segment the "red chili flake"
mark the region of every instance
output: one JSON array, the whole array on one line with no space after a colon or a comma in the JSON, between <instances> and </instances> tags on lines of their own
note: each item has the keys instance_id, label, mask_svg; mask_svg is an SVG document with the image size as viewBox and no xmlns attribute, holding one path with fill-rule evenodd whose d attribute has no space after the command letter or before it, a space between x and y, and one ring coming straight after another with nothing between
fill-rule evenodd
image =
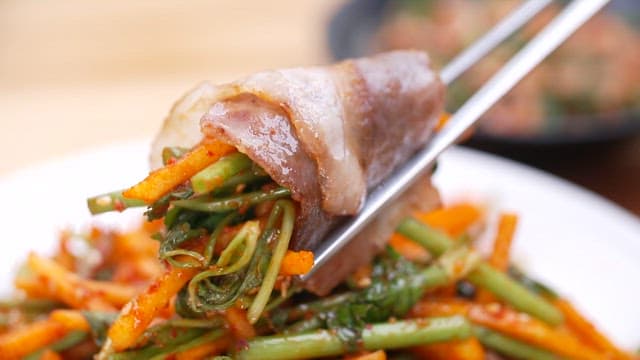
<instances>
[{"instance_id":1,"label":"red chili flake","mask_svg":"<svg viewBox=\"0 0 640 360\"><path fill-rule=\"evenodd\" d=\"M125 206L123 202L119 199L116 199L114 202L114 209L119 212L121 212L125 210Z\"/></svg>"},{"instance_id":2,"label":"red chili flake","mask_svg":"<svg viewBox=\"0 0 640 360\"><path fill-rule=\"evenodd\" d=\"M158 291L159 287L159 283L156 281L151 284L147 292L149 294L151 294L157 291Z\"/></svg>"}]
</instances>

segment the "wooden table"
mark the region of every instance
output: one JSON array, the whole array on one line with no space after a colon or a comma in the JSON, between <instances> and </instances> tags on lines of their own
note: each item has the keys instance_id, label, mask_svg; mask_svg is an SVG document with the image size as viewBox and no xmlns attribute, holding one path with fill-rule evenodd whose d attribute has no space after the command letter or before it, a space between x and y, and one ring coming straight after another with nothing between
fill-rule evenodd
<instances>
[{"instance_id":1,"label":"wooden table","mask_svg":"<svg viewBox=\"0 0 640 360\"><path fill-rule=\"evenodd\" d=\"M201 80L226 81L239 75L267 68L329 62L326 49L325 28L329 16L344 0L254 0L215 1L205 0L109 1L87 0L5 0L0 3L0 119L2 125L0 133L0 175L56 157L115 142L152 137L172 104L181 94ZM526 161L594 189L640 215L640 138L623 143L592 148L538 149L521 153L510 150L505 154Z\"/></svg>"}]
</instances>

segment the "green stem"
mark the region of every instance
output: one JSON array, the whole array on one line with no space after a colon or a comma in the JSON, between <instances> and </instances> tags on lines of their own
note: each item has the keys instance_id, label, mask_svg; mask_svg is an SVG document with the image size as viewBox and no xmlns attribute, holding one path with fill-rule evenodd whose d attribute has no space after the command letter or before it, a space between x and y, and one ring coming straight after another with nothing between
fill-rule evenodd
<instances>
[{"instance_id":1,"label":"green stem","mask_svg":"<svg viewBox=\"0 0 640 360\"><path fill-rule=\"evenodd\" d=\"M65 305L59 302L46 299L9 299L0 301L0 310L18 309L25 312L39 313L48 312L57 308L65 307L63 306Z\"/></svg>"},{"instance_id":2,"label":"green stem","mask_svg":"<svg viewBox=\"0 0 640 360\"><path fill-rule=\"evenodd\" d=\"M260 227L259 222L254 220L255 221L247 221L222 252L217 260L216 265L220 269L219 273L222 275L236 271L249 263L257 245L257 240L260 234ZM228 266L232 259L237 257L236 251L240 249L241 247L243 251L242 254L232 266Z\"/></svg>"},{"instance_id":3,"label":"green stem","mask_svg":"<svg viewBox=\"0 0 640 360\"><path fill-rule=\"evenodd\" d=\"M183 249L179 249L171 250L164 252L160 257L161 260L167 260L172 266L182 268L200 268L205 267L205 258L199 253L195 251ZM173 258L179 256L188 257L192 260L184 261L179 261Z\"/></svg>"},{"instance_id":4,"label":"green stem","mask_svg":"<svg viewBox=\"0 0 640 360\"><path fill-rule=\"evenodd\" d=\"M247 318L252 325L258 320L269 299L277 278L282 260L288 248L290 240L292 236L295 219L295 210L292 202L287 200L280 200L273 206L282 209L282 224L278 240L270 262L259 290L247 312ZM272 215L267 223L273 223Z\"/></svg>"},{"instance_id":5,"label":"green stem","mask_svg":"<svg viewBox=\"0 0 640 360\"><path fill-rule=\"evenodd\" d=\"M482 263L475 271L469 274L468 280L475 285L487 289L500 299L508 303L515 308L519 310L530 314L552 325L559 325L564 321L562 313L558 309L548 302L542 297L532 292L511 278L506 274L495 269L486 263Z\"/></svg>"},{"instance_id":6,"label":"green stem","mask_svg":"<svg viewBox=\"0 0 640 360\"><path fill-rule=\"evenodd\" d=\"M505 274L485 263L481 263L468 277L473 284L489 290L497 297L517 309L540 319L552 325L559 325L564 321L562 313L542 297L532 292ZM444 234L412 218L406 218L398 228L398 232L422 245L436 257L454 245L454 241Z\"/></svg>"},{"instance_id":7,"label":"green stem","mask_svg":"<svg viewBox=\"0 0 640 360\"><path fill-rule=\"evenodd\" d=\"M321 312L350 301L354 299L357 293L355 292L347 292L340 294L329 297L322 298L312 302L300 304L287 309L279 309L274 311L279 312L286 312L286 318L289 320L294 320L299 319L309 314L313 314Z\"/></svg>"},{"instance_id":8,"label":"green stem","mask_svg":"<svg viewBox=\"0 0 640 360\"><path fill-rule=\"evenodd\" d=\"M112 360L125 360L148 359L158 355L170 353L176 347L197 338L203 334L203 329L195 328L189 328L185 330L174 332L168 341L161 344L155 344L144 347L140 349L110 354L108 355L107 359Z\"/></svg>"},{"instance_id":9,"label":"green stem","mask_svg":"<svg viewBox=\"0 0 640 360\"><path fill-rule=\"evenodd\" d=\"M442 255L443 253L454 245L453 240L443 233L430 228L417 220L412 218L405 218L400 224L397 229L397 232L419 244L425 248L435 257Z\"/></svg>"},{"instance_id":10,"label":"green stem","mask_svg":"<svg viewBox=\"0 0 640 360\"><path fill-rule=\"evenodd\" d=\"M202 194L207 193L219 187L228 179L242 171L249 169L252 165L252 161L244 154L237 152L223 157L214 163L198 173L191 178L191 182L192 188L196 194Z\"/></svg>"},{"instance_id":11,"label":"green stem","mask_svg":"<svg viewBox=\"0 0 640 360\"><path fill-rule=\"evenodd\" d=\"M92 197L87 199L87 205L91 214L95 215L106 212L115 211L122 211L128 208L146 206L145 202L137 199L132 199L126 198L122 195L122 191L117 191L108 193Z\"/></svg>"},{"instance_id":12,"label":"green stem","mask_svg":"<svg viewBox=\"0 0 640 360\"><path fill-rule=\"evenodd\" d=\"M217 329L219 330L214 330L204 335L187 342L174 347L154 356L149 359L152 360L160 360L168 358L172 355L185 351L209 342L215 341L221 337L225 334L225 330Z\"/></svg>"},{"instance_id":13,"label":"green stem","mask_svg":"<svg viewBox=\"0 0 640 360\"><path fill-rule=\"evenodd\" d=\"M227 225L235 218L237 214L236 212L232 212L224 217L217 225L215 229L211 234L208 242L204 252L205 265L210 265L212 261L215 249L215 245L219 236L224 230Z\"/></svg>"},{"instance_id":14,"label":"green stem","mask_svg":"<svg viewBox=\"0 0 640 360\"><path fill-rule=\"evenodd\" d=\"M269 179L269 176L262 170L258 172L250 171L244 171L229 178L216 190L216 192L221 191L229 190L233 190L236 186L244 184L244 185L248 185L252 184Z\"/></svg>"},{"instance_id":15,"label":"green stem","mask_svg":"<svg viewBox=\"0 0 640 360\"><path fill-rule=\"evenodd\" d=\"M511 358L525 360L557 360L561 358L547 351L522 342L480 326L472 326L474 334L483 345Z\"/></svg>"},{"instance_id":16,"label":"green stem","mask_svg":"<svg viewBox=\"0 0 640 360\"><path fill-rule=\"evenodd\" d=\"M192 319L180 318L172 319L165 321L162 325L169 327L196 328L210 328L219 327L224 325L224 320L220 317L215 317L208 319Z\"/></svg>"},{"instance_id":17,"label":"green stem","mask_svg":"<svg viewBox=\"0 0 640 360\"><path fill-rule=\"evenodd\" d=\"M174 206L188 209L196 211L211 212L226 212L239 209L244 207L256 205L265 201L274 200L290 196L291 192L287 189L282 187L266 191L258 191L229 197L220 199L213 199L209 197L204 197L185 200L179 200L171 202Z\"/></svg>"},{"instance_id":18,"label":"green stem","mask_svg":"<svg viewBox=\"0 0 640 360\"><path fill-rule=\"evenodd\" d=\"M394 349L433 343L465 339L471 336L472 331L469 322L462 316L399 321L392 323L374 324L363 331L363 346L364 350ZM282 335L259 337L249 341L248 346L237 354L237 358L245 360L260 359L264 360L277 359L281 360L310 358L342 355L346 351L343 342L332 332L328 330L320 330L312 332L294 335Z\"/></svg>"}]
</instances>

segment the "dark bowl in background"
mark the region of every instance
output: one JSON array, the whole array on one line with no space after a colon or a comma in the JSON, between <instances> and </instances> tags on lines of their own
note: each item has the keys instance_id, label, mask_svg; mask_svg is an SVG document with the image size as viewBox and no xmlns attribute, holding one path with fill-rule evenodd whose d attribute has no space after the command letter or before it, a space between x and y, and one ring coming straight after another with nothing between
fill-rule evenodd
<instances>
[{"instance_id":1,"label":"dark bowl in background","mask_svg":"<svg viewBox=\"0 0 640 360\"><path fill-rule=\"evenodd\" d=\"M477 132L471 140L471 144L483 147L501 148L510 147L552 147L561 148L566 146L587 145L598 143L606 143L631 137L640 133L640 113L621 110L619 114L609 115L609 120L602 117L585 115L554 118L550 120L558 123L558 128L552 132L516 137ZM331 54L336 60L367 55L373 42L373 38L384 20L385 11L394 0L350 0L336 12L329 22L328 31L328 44ZM626 15L631 14L640 15L640 0L614 0L608 7L607 11L615 11ZM569 123L567 119L573 123L578 121L584 125L578 128L562 126Z\"/></svg>"}]
</instances>

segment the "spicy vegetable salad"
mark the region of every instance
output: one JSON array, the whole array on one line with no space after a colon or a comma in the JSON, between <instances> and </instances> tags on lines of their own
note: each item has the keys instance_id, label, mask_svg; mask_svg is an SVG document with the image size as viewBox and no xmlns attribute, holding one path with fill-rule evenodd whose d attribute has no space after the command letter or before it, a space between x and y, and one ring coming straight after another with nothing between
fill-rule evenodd
<instances>
[{"instance_id":1,"label":"spicy vegetable salad","mask_svg":"<svg viewBox=\"0 0 640 360\"><path fill-rule=\"evenodd\" d=\"M333 66L266 71L226 85L201 84L176 103L152 147L151 174L133 187L87 199L92 214L146 206L146 222L134 231L118 232L97 228L85 234L62 233L57 252L50 258L31 253L15 280L17 296L1 304L3 327L0 336L0 357L8 359L227 359L301 359L325 357L356 359L416 358L457 359L513 358L518 359L633 359L594 328L573 306L548 288L527 277L510 263L509 251L517 223L516 214L501 214L491 255L484 257L474 249L475 241L489 221L482 207L471 203L442 206L426 175L307 282L297 280L313 266L313 250L340 220L357 213L367 193L430 139L442 110L444 88L423 52L401 51L342 62Z\"/></svg>"}]
</instances>

